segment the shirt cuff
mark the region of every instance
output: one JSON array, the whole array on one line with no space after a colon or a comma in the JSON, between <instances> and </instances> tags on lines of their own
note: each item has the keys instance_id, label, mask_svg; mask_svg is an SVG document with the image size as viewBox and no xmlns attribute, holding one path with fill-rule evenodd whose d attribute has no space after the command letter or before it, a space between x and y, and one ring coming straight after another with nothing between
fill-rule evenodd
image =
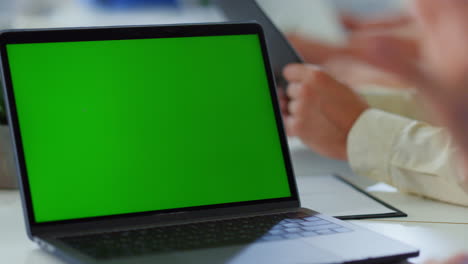
<instances>
[{"instance_id":1,"label":"shirt cuff","mask_svg":"<svg viewBox=\"0 0 468 264\"><path fill-rule=\"evenodd\" d=\"M416 90L410 89L401 89L389 88L377 85L360 85L355 91L368 102L367 103L373 108L378 109L383 111L416 120L426 120L423 109L424 108L417 96Z\"/></svg>"},{"instance_id":2,"label":"shirt cuff","mask_svg":"<svg viewBox=\"0 0 468 264\"><path fill-rule=\"evenodd\" d=\"M394 143L405 127L415 121L379 110L371 108L362 113L353 126L347 138L347 149L348 159L353 172L359 175L366 176L378 181L383 181L393 185L392 178L390 172L390 160L394 147Z\"/></svg>"}]
</instances>

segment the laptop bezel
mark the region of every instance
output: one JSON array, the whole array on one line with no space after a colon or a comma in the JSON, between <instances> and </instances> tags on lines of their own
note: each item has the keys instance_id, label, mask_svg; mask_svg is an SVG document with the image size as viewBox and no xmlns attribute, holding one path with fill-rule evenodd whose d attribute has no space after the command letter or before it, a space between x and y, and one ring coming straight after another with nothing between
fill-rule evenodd
<instances>
[{"instance_id":1,"label":"laptop bezel","mask_svg":"<svg viewBox=\"0 0 468 264\"><path fill-rule=\"evenodd\" d=\"M122 224L129 222L136 221L140 223L157 221L163 219L217 216L221 211L227 214L255 212L266 210L293 208L298 208L300 205L297 188L285 133L277 97L275 84L268 54L264 33L260 25L256 23L250 22L248 23L218 23L145 26L105 27L13 30L3 32L0 36L0 50L5 100L9 125L12 136L23 208L28 234L31 237L43 232L59 229L66 230L71 226L79 228L81 224L88 226L99 226L103 224L107 227L109 223ZM61 42L113 40L205 36L240 35L245 34L257 34L259 38L269 85L270 95L272 102L285 166L292 197L202 206L116 215L38 223L34 219L31 196L17 114L6 48L7 44Z\"/></svg>"}]
</instances>

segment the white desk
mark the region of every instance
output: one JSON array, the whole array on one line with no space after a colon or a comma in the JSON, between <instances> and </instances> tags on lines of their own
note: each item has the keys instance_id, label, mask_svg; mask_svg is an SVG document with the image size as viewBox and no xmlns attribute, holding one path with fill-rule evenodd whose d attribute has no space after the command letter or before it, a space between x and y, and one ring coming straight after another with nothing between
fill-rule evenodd
<instances>
[{"instance_id":1,"label":"white desk","mask_svg":"<svg viewBox=\"0 0 468 264\"><path fill-rule=\"evenodd\" d=\"M397 192L372 192L373 195L392 205L408 214L408 217L400 218L388 218L378 221L415 222L440 223L468 224L468 207L457 206L430 200L411 195L407 195ZM298 177L298 184L300 184L303 177L308 177L316 175L324 175L332 173L337 173L364 189L377 183L370 179L360 176L355 175L350 168L347 163L324 158L311 151L296 139L289 140L293 164L295 172Z\"/></svg>"},{"instance_id":2,"label":"white desk","mask_svg":"<svg viewBox=\"0 0 468 264\"><path fill-rule=\"evenodd\" d=\"M409 214L409 218L391 218L374 220L356 221L352 222L406 243L421 249L421 256L410 260L418 263L431 258L445 258L461 251L468 251L468 244L466 240L468 232L468 209L444 204L409 196L399 193L385 193L376 195ZM51 264L63 262L41 251L26 237L19 195L18 191L0 191L0 258L10 264ZM293 144L291 149L295 167L301 174L310 172L309 176L298 177L298 184L301 184L301 177L311 177L329 172L337 171L362 187L372 183L371 181L352 175L344 163L324 159L305 149L299 144Z\"/></svg>"},{"instance_id":3,"label":"white desk","mask_svg":"<svg viewBox=\"0 0 468 264\"><path fill-rule=\"evenodd\" d=\"M370 229L406 243L421 249L421 256L410 260L419 263L430 258L445 258L461 251L468 251L468 243L465 242L468 235L468 224L452 224L416 222L407 222L401 219L403 221L387 220L380 220L352 221L353 223ZM16 264L30 264L63 263L63 262L39 250L35 244L28 240L25 231L19 195L17 191L0 191L0 259L9 261L3 263ZM421 201L421 204L428 203L433 203L430 201ZM434 214L439 214L435 210Z\"/></svg>"},{"instance_id":4,"label":"white desk","mask_svg":"<svg viewBox=\"0 0 468 264\"><path fill-rule=\"evenodd\" d=\"M421 250L421 256L409 260L411 262L420 263L432 258L446 258L460 252L468 252L468 208L451 205L397 192L373 192L374 195L408 214L408 217L375 219L371 220L353 220L352 223L359 225L414 246ZM305 177L311 177L328 173L338 173L364 189L376 183L371 180L354 174L346 163L327 159L319 156L308 149L296 139L290 139L290 145L293 164L297 177L298 186Z\"/></svg>"}]
</instances>

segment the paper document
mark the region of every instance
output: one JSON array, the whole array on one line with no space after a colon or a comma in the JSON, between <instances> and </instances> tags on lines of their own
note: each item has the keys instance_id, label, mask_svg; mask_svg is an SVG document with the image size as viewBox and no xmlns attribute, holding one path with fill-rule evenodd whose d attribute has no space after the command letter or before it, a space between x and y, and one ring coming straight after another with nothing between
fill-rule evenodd
<instances>
[{"instance_id":1,"label":"paper document","mask_svg":"<svg viewBox=\"0 0 468 264\"><path fill-rule=\"evenodd\" d=\"M306 207L318 212L344 219L376 218L383 217L407 216L404 213L380 201L366 193L357 189L337 176L330 175L324 176L301 176L296 178L300 196L302 207Z\"/></svg>"}]
</instances>

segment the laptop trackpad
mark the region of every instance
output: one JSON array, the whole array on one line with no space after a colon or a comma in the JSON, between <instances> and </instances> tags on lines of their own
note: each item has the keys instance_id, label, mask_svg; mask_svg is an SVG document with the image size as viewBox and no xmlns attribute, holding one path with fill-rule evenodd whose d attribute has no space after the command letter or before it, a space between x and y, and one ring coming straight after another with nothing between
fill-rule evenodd
<instances>
[{"instance_id":1,"label":"laptop trackpad","mask_svg":"<svg viewBox=\"0 0 468 264\"><path fill-rule=\"evenodd\" d=\"M300 239L288 240L273 242L262 242L249 245L245 245L189 251L180 251L168 254L127 259L128 260L118 260L111 263L138 263L142 264L151 263L192 263L195 259L197 263L231 263L229 264L270 263L334 263L343 261L343 259L337 256L320 249L312 247Z\"/></svg>"}]
</instances>

